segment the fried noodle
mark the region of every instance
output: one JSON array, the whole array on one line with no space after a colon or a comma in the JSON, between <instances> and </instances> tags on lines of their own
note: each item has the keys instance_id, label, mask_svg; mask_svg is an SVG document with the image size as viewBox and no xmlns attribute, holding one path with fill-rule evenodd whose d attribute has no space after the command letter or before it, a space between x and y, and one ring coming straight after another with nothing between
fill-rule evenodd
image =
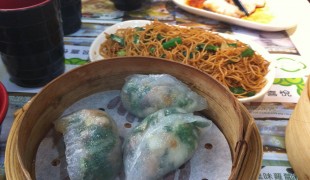
<instances>
[{"instance_id":1,"label":"fried noodle","mask_svg":"<svg viewBox=\"0 0 310 180\"><path fill-rule=\"evenodd\" d=\"M100 45L100 55L106 58L122 56L149 56L163 58L189 65L203 71L216 79L231 90L237 98L252 96L263 88L266 83L265 75L268 73L268 67L270 63L260 55L256 53L246 44L237 40L227 39L217 34L198 28L189 28L165 24L158 21L155 21L142 27L118 29L114 34L106 34L106 41Z\"/></svg>"}]
</instances>

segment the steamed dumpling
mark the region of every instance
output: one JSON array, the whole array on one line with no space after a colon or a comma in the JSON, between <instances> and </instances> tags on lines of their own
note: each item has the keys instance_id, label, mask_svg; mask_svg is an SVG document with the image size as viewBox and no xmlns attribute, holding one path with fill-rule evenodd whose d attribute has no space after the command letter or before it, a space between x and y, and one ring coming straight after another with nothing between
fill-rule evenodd
<instances>
[{"instance_id":1,"label":"steamed dumpling","mask_svg":"<svg viewBox=\"0 0 310 180\"><path fill-rule=\"evenodd\" d=\"M112 180L116 178L120 171L122 166L122 157L121 142L118 133L117 127L114 121L104 112L100 110L81 110L79 111L55 121L55 128L64 135L64 140L66 147L66 152L65 150L67 164L68 164L67 168L69 176L71 180L76 180L85 179L83 180L103 179Z\"/></svg>"},{"instance_id":2,"label":"steamed dumpling","mask_svg":"<svg viewBox=\"0 0 310 180\"><path fill-rule=\"evenodd\" d=\"M205 99L201 96L194 92L188 87L183 83L174 77L170 75L166 74L160 74L146 75L136 74L126 78L126 82L123 87L121 93L121 99L124 106L127 110L137 117L144 118L150 114L155 112L161 109L171 107L179 107L183 109L187 112L191 112L203 110L207 107L207 103Z\"/></svg>"},{"instance_id":3,"label":"steamed dumpling","mask_svg":"<svg viewBox=\"0 0 310 180\"><path fill-rule=\"evenodd\" d=\"M153 180L161 178L166 174L178 168L192 157L198 146L201 133L201 130L211 126L211 121L203 117L194 115L179 108L171 108L167 109L163 109L148 116L137 126L133 130L125 140L123 149L124 153L124 168L127 180L133 179L138 180Z\"/></svg>"}]
</instances>

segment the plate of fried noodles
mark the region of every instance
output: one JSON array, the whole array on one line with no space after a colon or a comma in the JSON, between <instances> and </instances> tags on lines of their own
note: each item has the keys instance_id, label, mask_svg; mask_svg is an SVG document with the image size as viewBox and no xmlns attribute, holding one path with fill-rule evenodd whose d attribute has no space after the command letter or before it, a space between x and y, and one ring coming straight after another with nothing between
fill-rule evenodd
<instances>
[{"instance_id":1,"label":"plate of fried noodles","mask_svg":"<svg viewBox=\"0 0 310 180\"><path fill-rule=\"evenodd\" d=\"M273 82L275 75L275 68L274 63L271 59L267 50L254 42L227 34L221 34L212 32L202 29L185 27L167 24L159 21L135 20L131 20L115 24L104 31L94 40L90 48L89 55L90 61L104 60L104 59L123 56L148 56L162 58L191 66L200 70L210 75L226 87L242 102L247 102L256 100L263 97L265 93L269 90Z\"/></svg>"}]
</instances>

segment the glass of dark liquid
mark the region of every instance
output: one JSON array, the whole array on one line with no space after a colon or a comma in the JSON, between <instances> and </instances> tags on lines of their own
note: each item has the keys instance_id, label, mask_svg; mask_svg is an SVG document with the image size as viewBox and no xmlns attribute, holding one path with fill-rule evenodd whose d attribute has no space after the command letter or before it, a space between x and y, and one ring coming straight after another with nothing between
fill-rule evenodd
<instances>
[{"instance_id":1,"label":"glass of dark liquid","mask_svg":"<svg viewBox=\"0 0 310 180\"><path fill-rule=\"evenodd\" d=\"M65 35L71 34L79 30L81 26L81 19L82 15L81 10L82 5L81 4L81 0L60 0L61 12L62 18L62 22L64 34Z\"/></svg>"},{"instance_id":2,"label":"glass of dark liquid","mask_svg":"<svg viewBox=\"0 0 310 180\"><path fill-rule=\"evenodd\" d=\"M56 77L63 73L65 69L64 60L64 51L63 32L61 23L60 8L58 0L0 0L0 57L2 60L10 77L10 81L22 87L39 87L46 84Z\"/></svg>"},{"instance_id":3,"label":"glass of dark liquid","mask_svg":"<svg viewBox=\"0 0 310 180\"><path fill-rule=\"evenodd\" d=\"M142 6L143 0L112 0L112 3L113 1L115 7L120 10L125 11L130 11L138 9Z\"/></svg>"}]
</instances>

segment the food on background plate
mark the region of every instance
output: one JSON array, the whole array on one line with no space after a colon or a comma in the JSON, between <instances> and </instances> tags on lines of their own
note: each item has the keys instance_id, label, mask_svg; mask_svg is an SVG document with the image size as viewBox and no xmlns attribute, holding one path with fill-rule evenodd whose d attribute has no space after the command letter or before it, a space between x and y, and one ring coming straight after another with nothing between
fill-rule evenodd
<instances>
[{"instance_id":1,"label":"food on background plate","mask_svg":"<svg viewBox=\"0 0 310 180\"><path fill-rule=\"evenodd\" d=\"M188 28L170 25L156 21L142 27L128 28L120 28L114 33L110 34L106 34L106 40L100 46L99 52L102 57L107 58L123 56L150 56L168 59L192 66L210 75L217 80L230 89L233 94L238 98L249 97L253 96L261 90L265 86L266 82L265 75L269 72L268 67L270 63L252 49L249 45L237 40L229 39L212 32L197 28Z\"/></svg>"},{"instance_id":2,"label":"food on background plate","mask_svg":"<svg viewBox=\"0 0 310 180\"><path fill-rule=\"evenodd\" d=\"M128 76L124 85L121 92L121 99L124 106L127 110L137 117L144 118L150 114L155 112L161 109L171 107L179 107L183 109L189 113L202 110L207 108L207 103L205 99L192 90L185 84L174 77L168 74L149 74L151 75L133 74L135 75Z\"/></svg>"},{"instance_id":3,"label":"food on background plate","mask_svg":"<svg viewBox=\"0 0 310 180\"><path fill-rule=\"evenodd\" d=\"M208 10L213 12L230 16L240 18L246 16L246 14L239 9L235 4L233 0L187 0L186 3L190 6L202 9ZM240 0L240 1L248 13L250 14L254 13L257 8L261 8L265 6L265 0Z\"/></svg>"},{"instance_id":4,"label":"food on background plate","mask_svg":"<svg viewBox=\"0 0 310 180\"><path fill-rule=\"evenodd\" d=\"M129 136L125 139L124 146L124 170L127 179L143 180L150 179L159 179L168 173L178 168L190 159L196 150L198 146L201 133L205 132L212 124L212 122L206 118L189 113L179 108L166 108L158 111L148 116L130 132Z\"/></svg>"},{"instance_id":5,"label":"food on background plate","mask_svg":"<svg viewBox=\"0 0 310 180\"><path fill-rule=\"evenodd\" d=\"M74 180L83 179L108 179L114 180L120 172L122 165L122 151L120 138L119 138L117 126L111 117L101 110L93 110L83 109L54 121L55 129L63 134L66 147L65 151L67 164L68 164L67 169L70 179Z\"/></svg>"}]
</instances>

